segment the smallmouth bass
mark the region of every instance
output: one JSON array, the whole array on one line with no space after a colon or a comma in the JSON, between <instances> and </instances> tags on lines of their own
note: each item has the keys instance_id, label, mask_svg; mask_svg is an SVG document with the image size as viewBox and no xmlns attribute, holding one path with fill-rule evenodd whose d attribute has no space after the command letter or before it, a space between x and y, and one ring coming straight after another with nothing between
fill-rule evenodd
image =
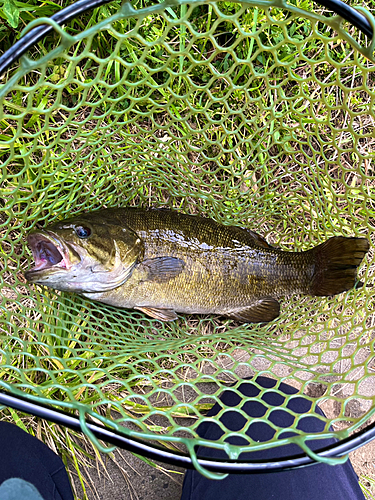
<instances>
[{"instance_id":1,"label":"smallmouth bass","mask_svg":"<svg viewBox=\"0 0 375 500\"><path fill-rule=\"evenodd\" d=\"M43 230L30 232L27 239L36 265L25 273L26 279L31 282L64 291L76 292L88 298L118 307L139 309L151 317L164 321L176 320L177 313L202 314L219 314L244 322L270 322L280 314L280 303L276 300L286 294L299 293L316 296L331 296L345 291L356 285L357 269L369 248L367 238L333 237L312 249L300 252L286 252L273 247L253 231L235 226L225 226L210 219L166 210L147 210L132 208L108 209L80 215L54 224Z\"/></svg>"}]
</instances>

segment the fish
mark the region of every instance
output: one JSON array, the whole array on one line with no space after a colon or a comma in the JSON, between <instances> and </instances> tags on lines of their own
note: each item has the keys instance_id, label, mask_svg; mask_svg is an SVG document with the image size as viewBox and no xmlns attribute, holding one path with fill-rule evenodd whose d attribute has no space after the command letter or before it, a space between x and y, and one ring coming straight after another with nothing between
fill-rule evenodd
<instances>
[{"instance_id":1,"label":"fish","mask_svg":"<svg viewBox=\"0 0 375 500\"><path fill-rule=\"evenodd\" d=\"M151 317L163 321L177 320L177 313L218 315L234 319L244 323L267 323L280 316L280 298L294 294L303 294L313 296L332 296L353 288L357 282L357 270L369 249L367 238L335 236L306 251L285 251L273 246L253 230L235 225L224 225L208 218L165 209L109 208L82 214L53 224L44 229L29 232L27 240L36 265L25 272L25 277L28 282L49 287L58 290L77 293L87 298L117 307L139 310Z\"/></svg>"}]
</instances>

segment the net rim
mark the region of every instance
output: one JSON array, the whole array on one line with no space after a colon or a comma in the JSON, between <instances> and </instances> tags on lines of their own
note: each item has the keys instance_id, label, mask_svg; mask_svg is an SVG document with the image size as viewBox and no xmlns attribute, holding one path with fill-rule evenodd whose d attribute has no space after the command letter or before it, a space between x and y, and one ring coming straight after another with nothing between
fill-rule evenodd
<instances>
[{"instance_id":1,"label":"net rim","mask_svg":"<svg viewBox=\"0 0 375 500\"><path fill-rule=\"evenodd\" d=\"M33 28L27 33L0 57L0 78L9 68L15 62L31 48L54 29L52 25L40 25ZM341 0L315 0L316 3L329 9L357 27L363 34L372 39L373 35L373 29L371 24L367 17L358 10L352 7ZM76 17L86 12L112 2L112 0L79 0L53 15L50 19L60 25L70 21ZM158 5L159 10L164 10L169 2L166 1ZM176 3L186 3L184 0Z\"/></svg>"},{"instance_id":2,"label":"net rim","mask_svg":"<svg viewBox=\"0 0 375 500\"><path fill-rule=\"evenodd\" d=\"M173 452L132 437L125 436L110 428L87 421L85 421L85 425L96 438L131 452L153 460L157 460L167 464L188 469L195 469L194 460L187 454ZM196 457L197 464L206 471L223 474L232 473L263 473L284 471L323 463L319 460L315 460L306 454L301 453L297 456L292 456L285 459L268 460L251 462L244 460L229 459L223 460L218 459L212 460ZM37 403L24 396L15 396L0 390L0 404L14 409L64 426L76 431L83 432L80 419L65 412L44 404ZM351 452L373 440L375 436L375 422L366 428L336 443L314 451L320 458L336 459L347 456Z\"/></svg>"}]
</instances>

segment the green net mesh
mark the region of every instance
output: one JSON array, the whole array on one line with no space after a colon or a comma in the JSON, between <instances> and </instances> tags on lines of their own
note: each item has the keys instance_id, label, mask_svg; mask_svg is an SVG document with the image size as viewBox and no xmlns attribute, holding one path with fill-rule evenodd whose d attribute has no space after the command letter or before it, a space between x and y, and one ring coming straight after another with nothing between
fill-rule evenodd
<instances>
[{"instance_id":1,"label":"green net mesh","mask_svg":"<svg viewBox=\"0 0 375 500\"><path fill-rule=\"evenodd\" d=\"M317 14L280 1L255 3L175 2L136 9L126 2L116 14L83 32L65 32L46 18L31 24L52 23L57 33L53 50L35 49L0 89L2 106L0 115L2 174L0 193L1 290L0 319L1 387L85 416L90 415L128 435L139 437L189 452L194 457L194 446L203 442L196 430L226 386L236 391L244 377L263 375L277 380L274 391L278 392L280 380L292 385L325 411L325 429L315 439L331 436L330 425L339 439L347 436L369 419L375 410L374 335L373 246L359 271L364 287L330 298L284 297L280 318L266 325L243 324L213 316L180 316L175 323L162 323L139 312L96 304L75 295L27 285L22 273L32 261L24 236L31 228L84 211L117 206L168 207L187 213L205 215L223 223L248 226L285 250L306 250L334 235L366 236L374 245L374 87L373 42L367 46L363 37L335 16ZM234 434L219 421L225 409L213 418L225 433L214 445L235 458L239 453L293 441L304 447L310 436L297 429L302 416L287 408L296 437L278 440L284 430L271 423L275 435L264 444L253 442L246 433L251 424L268 420L272 407ZM228 447L226 440L232 435L243 437L245 445ZM288 396L281 405L285 408L293 395ZM229 409L246 415L241 407ZM265 390L259 387L259 402Z\"/></svg>"}]
</instances>

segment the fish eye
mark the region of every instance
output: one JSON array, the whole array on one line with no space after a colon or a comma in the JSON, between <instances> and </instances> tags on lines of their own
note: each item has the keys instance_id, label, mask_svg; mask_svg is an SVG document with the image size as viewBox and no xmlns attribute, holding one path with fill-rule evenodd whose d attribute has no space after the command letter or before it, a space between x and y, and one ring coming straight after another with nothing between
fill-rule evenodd
<instances>
[{"instance_id":1,"label":"fish eye","mask_svg":"<svg viewBox=\"0 0 375 500\"><path fill-rule=\"evenodd\" d=\"M77 236L82 239L88 238L91 234L91 230L89 227L85 226L75 226L74 229Z\"/></svg>"}]
</instances>

